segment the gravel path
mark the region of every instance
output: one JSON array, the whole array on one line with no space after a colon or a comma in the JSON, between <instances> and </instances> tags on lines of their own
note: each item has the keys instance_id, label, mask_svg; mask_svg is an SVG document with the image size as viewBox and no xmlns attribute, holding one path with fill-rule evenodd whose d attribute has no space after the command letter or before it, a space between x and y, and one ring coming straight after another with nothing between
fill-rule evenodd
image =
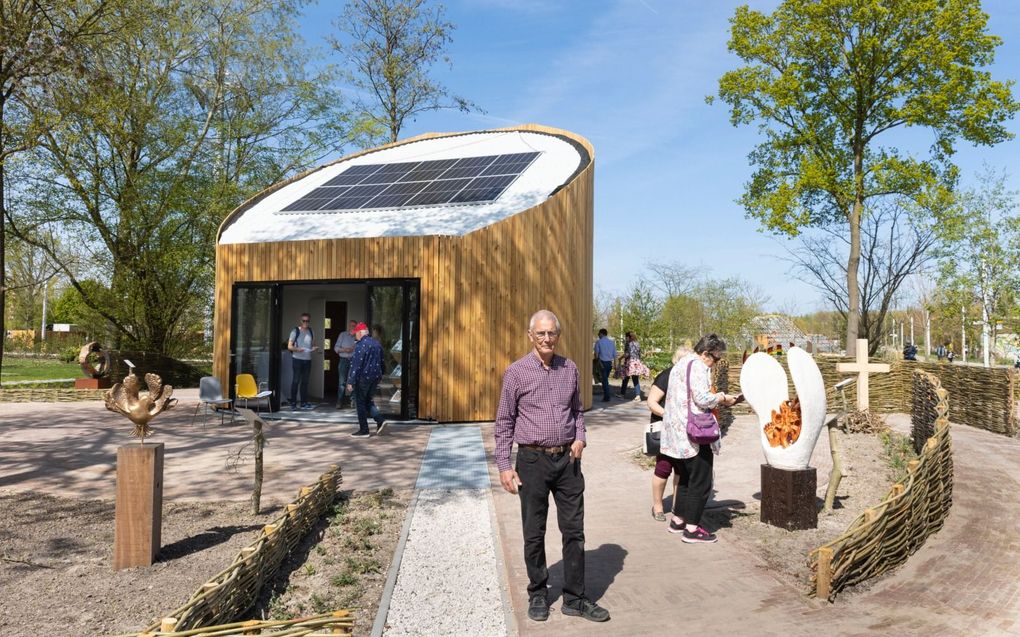
<instances>
[{"instance_id":1,"label":"gravel path","mask_svg":"<svg viewBox=\"0 0 1020 637\"><path fill-rule=\"evenodd\" d=\"M392 597L383 634L388 636L435 635L474 637L481 635L491 636L507 634L490 517L489 490L427 490L420 492Z\"/></svg>"},{"instance_id":2,"label":"gravel path","mask_svg":"<svg viewBox=\"0 0 1020 637\"><path fill-rule=\"evenodd\" d=\"M436 635L472 637L506 635L507 629L493 521L494 513L480 427L476 426L437 427L432 430L417 483L418 494L382 634L394 637L413 635Z\"/></svg>"}]
</instances>

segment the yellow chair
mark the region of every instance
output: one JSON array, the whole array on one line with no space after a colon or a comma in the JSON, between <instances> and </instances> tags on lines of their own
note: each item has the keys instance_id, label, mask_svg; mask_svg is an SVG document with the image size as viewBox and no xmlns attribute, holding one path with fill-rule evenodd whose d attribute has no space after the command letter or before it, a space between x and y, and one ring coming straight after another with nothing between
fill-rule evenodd
<instances>
[{"instance_id":1,"label":"yellow chair","mask_svg":"<svg viewBox=\"0 0 1020 637\"><path fill-rule=\"evenodd\" d=\"M261 400L273 396L273 391L266 389L260 391L260 387L256 383L254 376L250 374L238 374L235 379L235 400L238 402L244 401L246 409L248 407L248 403L252 400L256 401L257 410L260 410ZM272 412L271 401L269 401L269 411Z\"/></svg>"}]
</instances>

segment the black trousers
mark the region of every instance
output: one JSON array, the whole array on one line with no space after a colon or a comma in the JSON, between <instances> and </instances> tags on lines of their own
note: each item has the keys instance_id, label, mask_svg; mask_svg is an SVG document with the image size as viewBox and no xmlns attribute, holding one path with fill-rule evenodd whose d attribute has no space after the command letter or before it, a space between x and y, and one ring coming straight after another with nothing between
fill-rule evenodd
<instances>
[{"instance_id":1,"label":"black trousers","mask_svg":"<svg viewBox=\"0 0 1020 637\"><path fill-rule=\"evenodd\" d=\"M545 595L548 576L545 548L545 538L550 492L556 503L558 524L562 539L563 569L564 573L563 602L569 603L584 596L585 569L584 552L584 482L580 460L571 461L569 451L558 455L551 455L538 451L518 448L516 469L522 484L519 489L524 540L524 555L529 579L528 596Z\"/></svg>"},{"instance_id":2,"label":"black trousers","mask_svg":"<svg viewBox=\"0 0 1020 637\"><path fill-rule=\"evenodd\" d=\"M697 455L680 461L686 472L686 479L682 478L674 498L673 515L682 518L685 523L699 525L700 521L711 492L714 455L709 444L701 444Z\"/></svg>"}]
</instances>

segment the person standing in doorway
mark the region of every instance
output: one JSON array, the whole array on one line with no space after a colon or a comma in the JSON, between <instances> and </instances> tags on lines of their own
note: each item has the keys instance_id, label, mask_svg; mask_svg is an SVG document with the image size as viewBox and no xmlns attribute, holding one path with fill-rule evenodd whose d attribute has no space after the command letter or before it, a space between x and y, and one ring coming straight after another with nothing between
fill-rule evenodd
<instances>
[{"instance_id":1,"label":"person standing in doorway","mask_svg":"<svg viewBox=\"0 0 1020 637\"><path fill-rule=\"evenodd\" d=\"M292 352L292 380L289 397L291 410L308 410L312 408L308 394L309 381L312 353L320 348L315 344L314 333L310 325L311 320L309 313L301 313L299 325L293 328L288 339L288 350ZM300 397L301 402L297 402Z\"/></svg>"},{"instance_id":2,"label":"person standing in doorway","mask_svg":"<svg viewBox=\"0 0 1020 637\"><path fill-rule=\"evenodd\" d=\"M344 407L347 401L349 395L346 391L347 379L349 373L351 360L357 341L355 335L356 321L352 320L349 323L348 330L341 333L338 338L333 350L339 355L338 366L338 384L336 408L340 409Z\"/></svg>"},{"instance_id":3,"label":"person standing in doorway","mask_svg":"<svg viewBox=\"0 0 1020 637\"><path fill-rule=\"evenodd\" d=\"M382 434L385 427L385 422L374 403L374 394L382 375L382 364L383 352L380 343L369 335L369 329L365 323L358 323L355 327L355 337L357 341L350 364L347 388L354 398L359 425L359 429L350 435L357 437L365 437L370 436L367 420L370 414L376 423L376 434Z\"/></svg>"},{"instance_id":4,"label":"person standing in doorway","mask_svg":"<svg viewBox=\"0 0 1020 637\"><path fill-rule=\"evenodd\" d=\"M581 469L581 457L586 444L584 421L579 385L579 373L573 361L554 353L562 330L557 317L549 310L540 310L530 318L528 334L533 350L509 366L505 373L494 427L495 459L503 488L509 493L519 494L524 540L524 557L528 574L529 618L535 621L546 621L549 615L547 588L548 574L545 550L545 535L550 492L556 502L558 525L561 533L564 577L562 613L598 622L608 621L610 613L585 597L584 512L584 479ZM518 448L515 467L511 467L510 454L514 441Z\"/></svg>"},{"instance_id":5,"label":"person standing in doorway","mask_svg":"<svg viewBox=\"0 0 1020 637\"><path fill-rule=\"evenodd\" d=\"M596 342L594 348L594 354L599 360L603 393L603 401L608 403L611 399L609 384L610 376L617 353L615 342L609 338L607 330L603 328L598 331L599 338Z\"/></svg>"}]
</instances>

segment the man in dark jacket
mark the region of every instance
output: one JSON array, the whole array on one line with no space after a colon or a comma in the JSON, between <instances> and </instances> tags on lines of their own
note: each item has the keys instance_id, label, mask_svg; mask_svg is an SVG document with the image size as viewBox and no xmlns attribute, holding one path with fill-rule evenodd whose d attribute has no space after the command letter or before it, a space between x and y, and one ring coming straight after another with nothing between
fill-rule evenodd
<instances>
[{"instance_id":1,"label":"man in dark jacket","mask_svg":"<svg viewBox=\"0 0 1020 637\"><path fill-rule=\"evenodd\" d=\"M365 323L359 323L355 328L355 337L357 341L351 361L347 382L347 390L354 398L359 424L359 430L350 435L357 437L370 437L367 419L370 414L376 423L376 434L382 434L385 427L385 421L374 404L373 397L382 375L383 350L381 344L369 335L369 329Z\"/></svg>"}]
</instances>

